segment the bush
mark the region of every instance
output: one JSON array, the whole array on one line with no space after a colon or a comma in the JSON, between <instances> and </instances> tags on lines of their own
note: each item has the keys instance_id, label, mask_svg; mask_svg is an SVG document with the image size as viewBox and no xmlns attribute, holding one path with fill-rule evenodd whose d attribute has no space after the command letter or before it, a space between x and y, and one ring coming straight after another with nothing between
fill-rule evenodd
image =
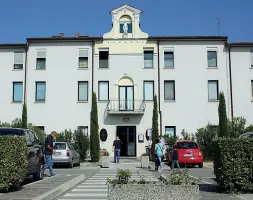
<instances>
[{"instance_id":1,"label":"bush","mask_svg":"<svg viewBox=\"0 0 253 200\"><path fill-rule=\"evenodd\" d=\"M90 147L90 144L89 137L83 133L82 129L78 129L74 131L74 146L75 148L78 152L80 156L80 160L83 161L87 158L87 153Z\"/></svg>"},{"instance_id":2,"label":"bush","mask_svg":"<svg viewBox=\"0 0 253 200\"><path fill-rule=\"evenodd\" d=\"M245 130L246 120L245 118L241 117L235 117L231 120L233 121L229 121L229 129L230 137L239 137L239 135L243 134Z\"/></svg>"},{"instance_id":3,"label":"bush","mask_svg":"<svg viewBox=\"0 0 253 200\"><path fill-rule=\"evenodd\" d=\"M202 128L198 129L196 134L197 142L200 147L204 157L204 160L211 160L212 158L212 142L217 138L219 127L215 125L208 124L207 126Z\"/></svg>"},{"instance_id":4,"label":"bush","mask_svg":"<svg viewBox=\"0 0 253 200\"><path fill-rule=\"evenodd\" d=\"M219 95L219 104L218 108L219 124L219 137L229 137L228 122L227 116L226 109L225 97L223 92L222 91Z\"/></svg>"},{"instance_id":5,"label":"bush","mask_svg":"<svg viewBox=\"0 0 253 200\"><path fill-rule=\"evenodd\" d=\"M233 139L219 138L213 142L214 148L213 147L214 153L214 172L216 176L216 180L221 189L226 192L236 192L234 193L243 192L253 192L253 153L252 155L253 149L253 139L239 139L237 138Z\"/></svg>"},{"instance_id":6,"label":"bush","mask_svg":"<svg viewBox=\"0 0 253 200\"><path fill-rule=\"evenodd\" d=\"M72 143L73 139L73 134L71 130L69 129L70 130L65 129L65 130L57 134L56 141L59 142L68 142Z\"/></svg>"},{"instance_id":7,"label":"bush","mask_svg":"<svg viewBox=\"0 0 253 200\"><path fill-rule=\"evenodd\" d=\"M196 140L196 136L192 133L191 134L186 131L185 130L184 128L181 133L181 135L184 137L181 139L186 140L190 140L195 141Z\"/></svg>"},{"instance_id":8,"label":"bush","mask_svg":"<svg viewBox=\"0 0 253 200\"><path fill-rule=\"evenodd\" d=\"M28 150L26 142L24 138L24 137L2 136L0 136L0 169L0 190L5 191L7 191L11 188L17 188L23 181L27 173L28 167Z\"/></svg>"}]
</instances>

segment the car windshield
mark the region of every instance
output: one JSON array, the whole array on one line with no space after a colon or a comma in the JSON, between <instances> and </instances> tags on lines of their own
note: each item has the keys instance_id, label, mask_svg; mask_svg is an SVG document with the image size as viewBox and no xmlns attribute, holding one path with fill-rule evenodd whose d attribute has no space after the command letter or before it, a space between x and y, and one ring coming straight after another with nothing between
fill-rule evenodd
<instances>
[{"instance_id":1,"label":"car windshield","mask_svg":"<svg viewBox=\"0 0 253 200\"><path fill-rule=\"evenodd\" d=\"M58 150L56 149L61 150L65 150L66 148L66 143L55 143L53 147L53 149Z\"/></svg>"},{"instance_id":2,"label":"car windshield","mask_svg":"<svg viewBox=\"0 0 253 200\"><path fill-rule=\"evenodd\" d=\"M177 148L180 149L197 149L198 147L197 143L193 142L180 142L177 144Z\"/></svg>"},{"instance_id":3,"label":"car windshield","mask_svg":"<svg viewBox=\"0 0 253 200\"><path fill-rule=\"evenodd\" d=\"M0 129L0 136L8 136L6 135L11 136L19 136L23 135L23 130L15 129Z\"/></svg>"}]
</instances>

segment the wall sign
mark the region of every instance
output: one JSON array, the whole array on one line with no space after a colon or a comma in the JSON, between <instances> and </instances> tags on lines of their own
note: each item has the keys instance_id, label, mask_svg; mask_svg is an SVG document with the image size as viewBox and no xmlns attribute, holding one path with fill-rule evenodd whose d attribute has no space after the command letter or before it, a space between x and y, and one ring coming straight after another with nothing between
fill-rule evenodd
<instances>
[{"instance_id":1,"label":"wall sign","mask_svg":"<svg viewBox=\"0 0 253 200\"><path fill-rule=\"evenodd\" d=\"M144 143L144 134L139 134L138 137L138 142L140 143Z\"/></svg>"}]
</instances>

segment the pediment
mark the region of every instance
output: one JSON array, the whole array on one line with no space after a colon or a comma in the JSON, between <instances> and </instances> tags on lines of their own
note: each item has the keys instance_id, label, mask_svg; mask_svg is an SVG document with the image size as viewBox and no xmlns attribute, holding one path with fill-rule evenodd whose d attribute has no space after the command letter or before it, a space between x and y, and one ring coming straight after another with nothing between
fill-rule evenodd
<instances>
[{"instance_id":1,"label":"pediment","mask_svg":"<svg viewBox=\"0 0 253 200\"><path fill-rule=\"evenodd\" d=\"M118 8L111 10L110 14L117 14L123 11L124 13L124 11L126 12L128 11L135 14L141 14L142 12L142 11L138 9L133 7L126 4Z\"/></svg>"}]
</instances>

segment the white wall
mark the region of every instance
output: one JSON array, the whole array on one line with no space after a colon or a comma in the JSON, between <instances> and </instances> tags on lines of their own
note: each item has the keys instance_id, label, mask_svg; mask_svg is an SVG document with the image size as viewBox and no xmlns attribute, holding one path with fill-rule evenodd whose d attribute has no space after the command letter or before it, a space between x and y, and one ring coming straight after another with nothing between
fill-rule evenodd
<instances>
[{"instance_id":1,"label":"white wall","mask_svg":"<svg viewBox=\"0 0 253 200\"><path fill-rule=\"evenodd\" d=\"M251 80L253 80L253 68L251 68L250 48L251 49L253 49L253 46L252 48L246 47L232 47L231 50L231 60L232 66L231 64L232 74L232 81L233 97L234 117L242 117L246 118L247 122L247 126L248 125L253 123L253 105L251 87Z\"/></svg>"},{"instance_id":2,"label":"white wall","mask_svg":"<svg viewBox=\"0 0 253 200\"><path fill-rule=\"evenodd\" d=\"M109 94L110 92L109 99L117 99L118 84L116 85L121 77L125 74L134 80L135 88L135 100L143 100L143 80L154 80L154 93L157 94L157 83L158 85L157 76L157 54L155 54L154 59L154 69L144 69L143 54L123 54L119 55L109 55L109 69L99 69L99 58L96 54L94 62L94 89L98 96L98 81L109 81ZM145 134L146 130L152 127L152 119L153 101L149 102L146 102L146 109L143 115L117 115L104 117L107 102L98 102L98 108L99 130L105 128L108 133L108 137L106 142L101 146L107 149L110 153L112 150L112 144L116 137L116 126L136 126L137 156L139 156L145 152L145 145L147 145L146 137L144 143L138 143L138 134ZM129 122L124 122L122 117L128 117L130 118Z\"/></svg>"},{"instance_id":3,"label":"white wall","mask_svg":"<svg viewBox=\"0 0 253 200\"><path fill-rule=\"evenodd\" d=\"M214 124L218 124L218 101L214 102L208 102L208 80L219 80L219 91L223 91L225 95L228 111L228 117L230 112L229 103L228 78L227 59L226 49L224 49L224 43L212 41L208 42L202 41L176 41L174 42L161 42L160 47L161 90L162 129L163 127L163 134L165 130L165 126L176 126L176 135L181 136L182 128L189 132L195 133L198 128L206 126L208 122ZM164 101L164 80L175 80L175 101ZM217 48L218 69L209 69L207 63L207 47ZM165 48L174 48L174 65L176 67L172 69L164 68L164 59L163 54Z\"/></svg>"},{"instance_id":4,"label":"white wall","mask_svg":"<svg viewBox=\"0 0 253 200\"><path fill-rule=\"evenodd\" d=\"M91 98L91 86L92 52L91 43L73 42L64 43L54 43L40 44L32 43L29 48L28 55L27 91L28 116L28 120L38 126L45 126L45 132L49 134L52 130L61 131L65 129L75 129L79 126L89 126L90 122ZM35 81L46 81L46 102L43 103L35 102ZM78 102L78 81L89 81L89 101L85 103ZM89 65L88 69L78 69L78 48L84 48L89 47ZM36 70L36 65L37 49L42 49L46 49L46 70Z\"/></svg>"},{"instance_id":5,"label":"white wall","mask_svg":"<svg viewBox=\"0 0 253 200\"><path fill-rule=\"evenodd\" d=\"M16 118L21 118L22 114L22 102L13 102L13 82L23 82L23 87L24 85L25 73L25 50L23 49L0 49L0 95L1 93L0 102L0 121L5 122L10 122ZM14 69L14 51L23 51L24 53L23 61L24 61L23 65L23 69L21 70Z\"/></svg>"}]
</instances>

